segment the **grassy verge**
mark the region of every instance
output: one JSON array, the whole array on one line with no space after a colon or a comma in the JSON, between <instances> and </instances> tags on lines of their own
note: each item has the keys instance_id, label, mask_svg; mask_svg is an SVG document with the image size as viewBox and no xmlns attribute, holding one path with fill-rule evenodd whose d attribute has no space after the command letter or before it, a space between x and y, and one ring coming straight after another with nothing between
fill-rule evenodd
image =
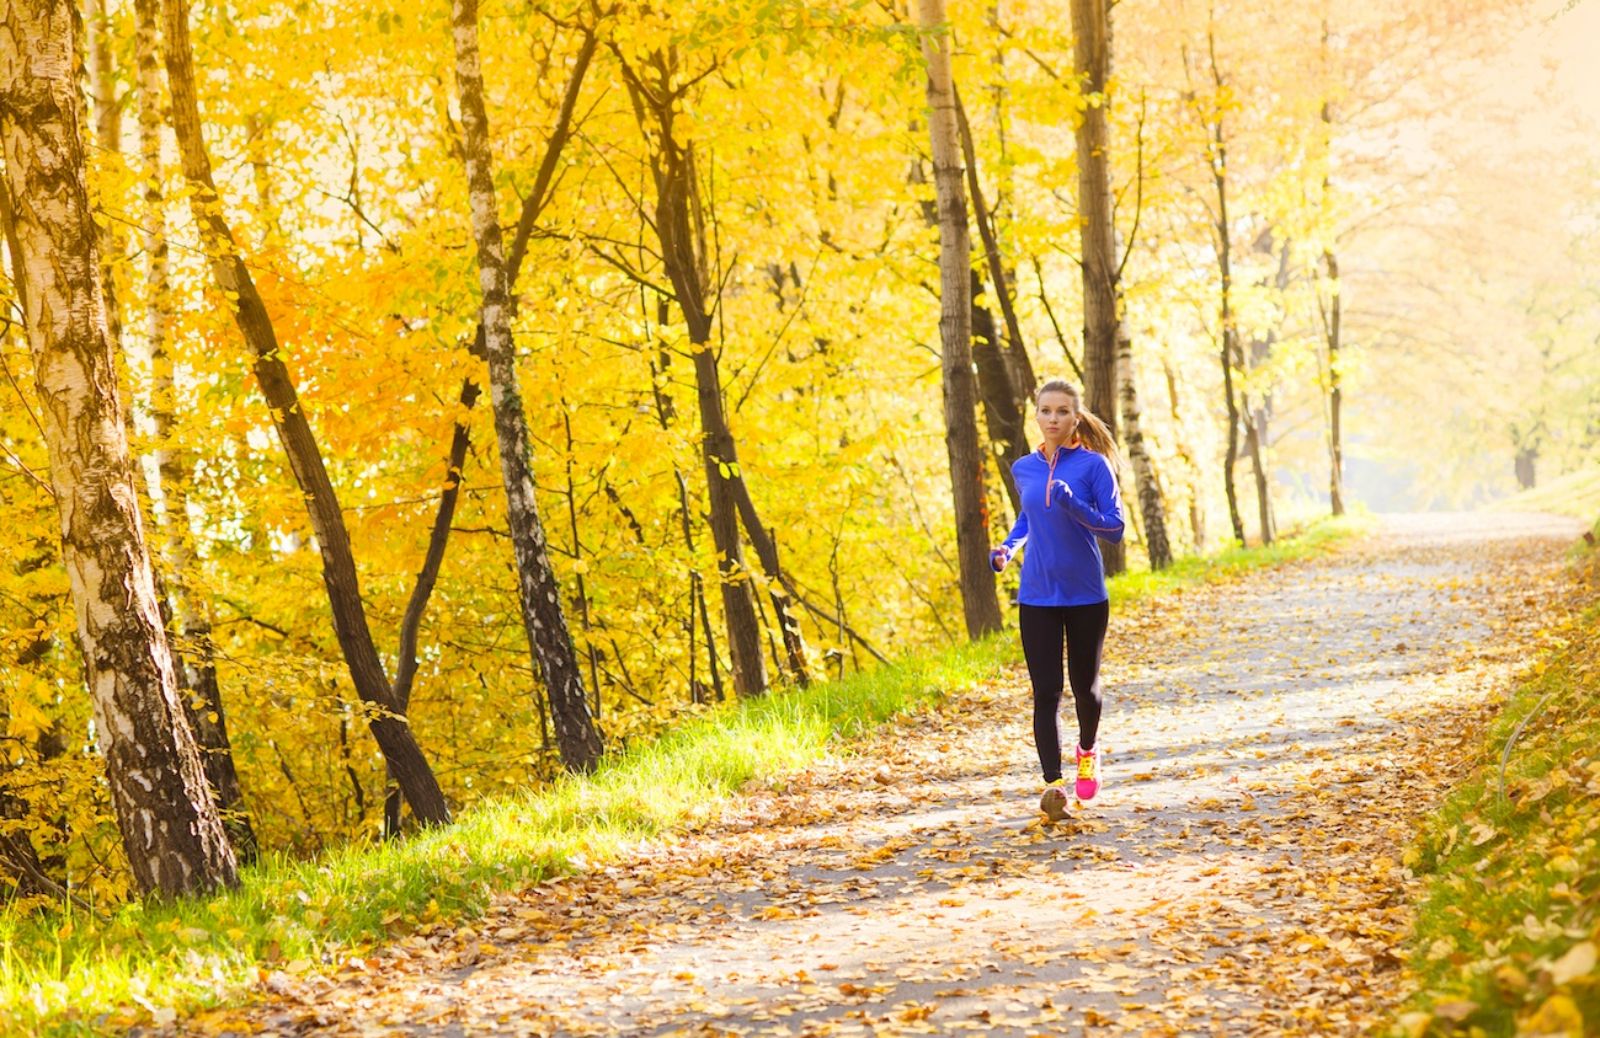
<instances>
[{"instance_id":1,"label":"grassy verge","mask_svg":"<svg viewBox=\"0 0 1600 1038\"><path fill-rule=\"evenodd\" d=\"M25 917L0 914L0 1029L8 1034L102 1034L228 1001L270 969L299 973L436 920L472 917L496 893L617 857L638 840L706 816L749 780L793 772L848 738L903 712L920 708L990 677L1019 655L1010 633L935 653L913 656L871 672L730 706L608 762L593 776L566 779L522 796L475 805L448 827L397 843L353 845L311 861L267 860L245 871L238 889L210 897L129 904L107 919L64 911ZM1186 559L1160 574L1127 574L1113 581L1112 598L1123 604L1186 584L1225 579L1247 570L1314 555L1366 527L1360 519L1320 522L1268 548L1232 549L1213 557Z\"/></svg>"},{"instance_id":2,"label":"grassy verge","mask_svg":"<svg viewBox=\"0 0 1600 1038\"><path fill-rule=\"evenodd\" d=\"M1497 511L1516 511L1545 512L1572 516L1592 522L1600 519L1600 467L1591 467L1564 476L1496 503L1490 507Z\"/></svg>"},{"instance_id":3,"label":"grassy verge","mask_svg":"<svg viewBox=\"0 0 1600 1038\"><path fill-rule=\"evenodd\" d=\"M1413 937L1412 967L1420 987L1394 1031L1412 1035L1600 1035L1600 971L1596 965L1600 936L1600 634L1600 602L1593 601L1560 633L1561 646L1531 668L1486 730L1473 775L1450 795L1408 855L1408 861L1427 882ZM1592 594L1600 578L1600 552L1590 551L1576 561Z\"/></svg>"}]
</instances>

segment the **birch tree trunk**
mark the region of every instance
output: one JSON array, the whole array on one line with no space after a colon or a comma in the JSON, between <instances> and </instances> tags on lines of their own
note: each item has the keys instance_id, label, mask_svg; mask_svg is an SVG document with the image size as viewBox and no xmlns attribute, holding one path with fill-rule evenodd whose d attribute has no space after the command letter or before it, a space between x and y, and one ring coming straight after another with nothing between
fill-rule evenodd
<instances>
[{"instance_id":1,"label":"birch tree trunk","mask_svg":"<svg viewBox=\"0 0 1600 1038\"><path fill-rule=\"evenodd\" d=\"M83 26L86 35L85 66L90 105L87 118L94 126L94 144L103 153L120 153L122 104L116 98L115 71L112 55L112 30L105 0L88 0L83 13ZM121 314L116 283L119 261L123 255L125 238L117 223L98 224L102 287L107 325L114 348L122 342ZM98 200L91 198L91 206L97 205Z\"/></svg>"},{"instance_id":2,"label":"birch tree trunk","mask_svg":"<svg viewBox=\"0 0 1600 1038\"><path fill-rule=\"evenodd\" d=\"M1172 552L1166 528L1165 508L1153 462L1144 439L1141 423L1141 411L1134 379L1131 338L1125 333L1118 336L1118 369L1120 378L1124 441L1135 478L1141 514L1144 522L1144 537L1151 568L1157 571L1165 568L1172 563Z\"/></svg>"},{"instance_id":3,"label":"birch tree trunk","mask_svg":"<svg viewBox=\"0 0 1600 1038\"><path fill-rule=\"evenodd\" d=\"M1116 266L1109 165L1109 133L1106 116L1105 94L1109 70L1109 46L1105 0L1070 0L1079 89L1088 100L1075 136L1079 178L1079 220L1083 271L1085 405L1113 429L1117 429L1115 363L1117 316L1116 295Z\"/></svg>"},{"instance_id":4,"label":"birch tree trunk","mask_svg":"<svg viewBox=\"0 0 1600 1038\"><path fill-rule=\"evenodd\" d=\"M699 313L688 321L702 433L702 454L707 482L711 529L717 556L736 694L747 697L764 695L768 682L749 570L744 557L733 478L739 471L736 444L728 427L722 397L718 359L710 340L710 319L696 302L687 302L677 276L673 283L687 314L692 309ZM669 193L657 211L658 226L663 237L688 230L669 209L675 202Z\"/></svg>"},{"instance_id":5,"label":"birch tree trunk","mask_svg":"<svg viewBox=\"0 0 1600 1038\"><path fill-rule=\"evenodd\" d=\"M1037 377L1026 349L1015 304L1015 269L1006 267L997 218L998 203L992 207L986 202L978 174L975 146L968 121L957 90L953 86L958 126L975 220L986 257L986 265L1006 329L1003 354L1019 411L1023 413L1022 443L1027 444L1026 414L1037 386ZM996 118L1001 128L1002 177L1005 177L1003 119ZM1032 448L1025 447L1021 456L1025 456ZM996 108L998 117L999 103L997 99Z\"/></svg>"},{"instance_id":6,"label":"birch tree trunk","mask_svg":"<svg viewBox=\"0 0 1600 1038\"><path fill-rule=\"evenodd\" d=\"M977 390L972 368L971 329L971 252L950 58L950 41L943 0L916 0L915 11L926 66L930 132L940 232L942 382L946 438L957 530L958 567L964 616L969 637L977 638L1001 628L1001 616L993 572L988 563L989 537L982 455L976 427Z\"/></svg>"},{"instance_id":7,"label":"birch tree trunk","mask_svg":"<svg viewBox=\"0 0 1600 1038\"><path fill-rule=\"evenodd\" d=\"M233 303L234 318L252 354L254 371L304 500L323 564L323 580L329 599L335 630L358 696L369 708L369 726L415 815L426 824L443 824L451 814L430 766L400 708L370 633L347 528L316 440L277 341L274 327L226 222L204 144L193 73L187 0L164 0L163 44L172 102L172 119L190 192L190 206L203 237L212 274L220 290Z\"/></svg>"},{"instance_id":8,"label":"birch tree trunk","mask_svg":"<svg viewBox=\"0 0 1600 1038\"><path fill-rule=\"evenodd\" d=\"M422 622L441 569L460 492L462 475L471 441L469 415L481 395L481 388L471 375L464 377L457 398L459 406L446 456L446 482L442 490L424 559L402 618L398 641L398 657L393 686L394 697L402 713L407 711L418 668L417 642ZM536 221L548 200L557 163L572 132L576 103L597 45L597 38L592 30L586 30L533 184L524 201L505 264L506 297L511 314L515 314L515 286ZM386 781L383 834L388 839L401 835L401 793L391 773ZM473 357L487 358L486 336L480 315L470 352Z\"/></svg>"},{"instance_id":9,"label":"birch tree trunk","mask_svg":"<svg viewBox=\"0 0 1600 1038\"><path fill-rule=\"evenodd\" d=\"M1248 396L1241 394L1245 429L1244 452L1251 459L1256 495L1260 540L1263 545L1272 544L1275 538L1275 522L1271 505L1270 486L1264 455L1264 427L1262 423L1262 412L1260 408L1252 408Z\"/></svg>"},{"instance_id":10,"label":"birch tree trunk","mask_svg":"<svg viewBox=\"0 0 1600 1038\"><path fill-rule=\"evenodd\" d=\"M562 762L571 771L588 772L599 762L604 747L589 707L581 669L561 602L560 589L549 560L545 535L534 492L530 444L511 334L503 246L493 182L491 153L478 41L477 0L453 0L453 30L456 82L460 100L463 142L482 297L481 319L488 361L490 393L507 502L507 514L519 575L519 595L527 638L542 673Z\"/></svg>"},{"instance_id":11,"label":"birch tree trunk","mask_svg":"<svg viewBox=\"0 0 1600 1038\"><path fill-rule=\"evenodd\" d=\"M172 576L168 584L176 621L173 657L212 793L241 863L250 864L257 856L258 844L242 799L217 675L209 601L196 589L194 577L199 567L188 517L188 489L193 468L190 458L174 441L176 403L174 369L168 338L171 309L160 137L163 115L159 49L160 0L135 0L137 99L137 122L145 208L140 221L146 278L145 338L151 370L150 416L154 427L155 457L164 508L156 515L162 552Z\"/></svg>"},{"instance_id":12,"label":"birch tree trunk","mask_svg":"<svg viewBox=\"0 0 1600 1038\"><path fill-rule=\"evenodd\" d=\"M1327 351L1326 414L1328 426L1330 512L1335 516L1345 515L1343 476L1342 427L1342 381L1341 360L1342 288L1335 245L1337 238L1332 219L1326 216L1332 204L1333 135L1335 115L1332 98L1324 96L1319 113L1323 136L1323 170L1321 204L1325 214L1325 245L1321 258L1328 289L1327 301L1318 293ZM1331 32L1325 4L1321 27L1320 52L1325 80L1331 83Z\"/></svg>"},{"instance_id":13,"label":"birch tree trunk","mask_svg":"<svg viewBox=\"0 0 1600 1038\"><path fill-rule=\"evenodd\" d=\"M105 0L87 0L83 15L87 42L85 58L96 146L114 151L119 150L119 144L122 110L115 93L115 71L111 52L112 32Z\"/></svg>"},{"instance_id":14,"label":"birch tree trunk","mask_svg":"<svg viewBox=\"0 0 1600 1038\"><path fill-rule=\"evenodd\" d=\"M1014 514L1020 514L1022 501L1009 465L1030 450L1024 437L1026 413L1019 405L993 315L987 308L975 303L971 308L972 350L977 387L988 437L990 451L997 459L1003 486ZM981 292L982 283L974 270L970 291L974 299Z\"/></svg>"},{"instance_id":15,"label":"birch tree trunk","mask_svg":"<svg viewBox=\"0 0 1600 1038\"><path fill-rule=\"evenodd\" d=\"M0 25L0 138L9 195L15 200L9 237L15 244L14 276L25 319L62 528L63 554L78 618L78 634L109 786L131 871L142 891L174 895L236 883L236 861L207 790L199 753L182 707L155 593L116 382L94 227L89 208L82 137L78 124L71 6L61 0L13 0Z\"/></svg>"},{"instance_id":16,"label":"birch tree trunk","mask_svg":"<svg viewBox=\"0 0 1600 1038\"><path fill-rule=\"evenodd\" d=\"M703 633L711 691L715 701L720 702L726 698L713 628L706 601L702 574L694 562L696 552L688 482L681 469L674 463L673 472L678 489L680 525L689 564L690 602L685 628L690 640L690 686L691 702L702 702L702 685L697 676L696 624ZM650 360L651 390L658 422L664 433L677 421L677 409L672 397L666 390L671 354L665 343L658 340L657 357ZM657 295L654 326L662 329L671 318L668 298Z\"/></svg>"},{"instance_id":17,"label":"birch tree trunk","mask_svg":"<svg viewBox=\"0 0 1600 1038\"><path fill-rule=\"evenodd\" d=\"M663 126L663 153L658 167L656 220L664 262L686 322L691 344L711 532L717 556L735 691L745 697L764 695L768 681L751 581L743 550L733 479L740 474L736 443L729 428L724 407L718 355L711 342L712 321L705 307L701 254L694 247L688 200L693 174L688 154L678 150L670 135L670 112Z\"/></svg>"},{"instance_id":18,"label":"birch tree trunk","mask_svg":"<svg viewBox=\"0 0 1600 1038\"><path fill-rule=\"evenodd\" d=\"M1236 352L1234 322L1231 307L1231 259L1227 242L1226 224L1222 226L1223 244L1219 260L1221 275L1221 313L1222 333L1221 360L1228 427L1224 469L1225 492L1234 540L1241 545L1245 543L1244 529L1238 503L1235 473L1235 467L1239 457L1239 429L1241 418L1239 401L1234 388L1234 374L1237 368L1234 358ZM1219 197L1225 199L1225 191L1219 179Z\"/></svg>"},{"instance_id":19,"label":"birch tree trunk","mask_svg":"<svg viewBox=\"0 0 1600 1038\"><path fill-rule=\"evenodd\" d=\"M977 302L983 291L982 275L973 268L969 290L970 306L970 342L977 397L988 441L987 450L999 459L998 474L1014 515L1020 512L1020 498L1010 466L1012 461L1028 452L1027 409L1019 398L1018 389L1021 379L1015 371L992 313ZM939 227L938 203L923 201L921 208L926 226L935 229ZM919 158L911 164L908 182L917 185L928 184L923 162ZM957 120L964 151L969 146L957 94ZM969 165L969 185L973 182Z\"/></svg>"},{"instance_id":20,"label":"birch tree trunk","mask_svg":"<svg viewBox=\"0 0 1600 1038\"><path fill-rule=\"evenodd\" d=\"M1188 496L1189 521L1193 550L1197 553L1203 553L1206 547L1206 528L1202 489L1203 479L1186 434L1179 394L1177 374L1169 360L1164 360L1163 365L1168 394L1169 413L1175 433L1175 450L1184 470L1189 491Z\"/></svg>"},{"instance_id":21,"label":"birch tree trunk","mask_svg":"<svg viewBox=\"0 0 1600 1038\"><path fill-rule=\"evenodd\" d=\"M740 474L732 481L735 498L742 524L769 583L769 599L773 605L785 651L785 662L794 680L801 686L809 685L812 679L802 632L792 605L794 591L781 565L776 538L761 520L749 491L748 484Z\"/></svg>"}]
</instances>

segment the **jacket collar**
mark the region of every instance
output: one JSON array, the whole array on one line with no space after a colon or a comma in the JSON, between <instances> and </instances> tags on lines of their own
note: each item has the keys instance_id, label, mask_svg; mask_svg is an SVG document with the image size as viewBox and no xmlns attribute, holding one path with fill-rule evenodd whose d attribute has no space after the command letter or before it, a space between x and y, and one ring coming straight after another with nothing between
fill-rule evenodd
<instances>
[{"instance_id":1,"label":"jacket collar","mask_svg":"<svg viewBox=\"0 0 1600 1038\"><path fill-rule=\"evenodd\" d=\"M1056 456L1053 460L1046 452L1046 446L1042 441L1037 447L1035 453L1048 463L1055 463L1072 451L1083 448L1080 440L1074 439L1061 445L1056 452Z\"/></svg>"}]
</instances>

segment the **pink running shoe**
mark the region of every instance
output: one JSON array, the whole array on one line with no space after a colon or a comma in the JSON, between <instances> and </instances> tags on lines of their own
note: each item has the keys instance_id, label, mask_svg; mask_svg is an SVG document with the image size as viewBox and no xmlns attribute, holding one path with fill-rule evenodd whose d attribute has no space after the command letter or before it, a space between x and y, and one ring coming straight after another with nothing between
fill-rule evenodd
<instances>
[{"instance_id":1,"label":"pink running shoe","mask_svg":"<svg viewBox=\"0 0 1600 1038\"><path fill-rule=\"evenodd\" d=\"M1077 772L1075 792L1078 801L1091 801L1097 794L1100 788L1099 749L1084 750L1081 746L1076 750Z\"/></svg>"}]
</instances>

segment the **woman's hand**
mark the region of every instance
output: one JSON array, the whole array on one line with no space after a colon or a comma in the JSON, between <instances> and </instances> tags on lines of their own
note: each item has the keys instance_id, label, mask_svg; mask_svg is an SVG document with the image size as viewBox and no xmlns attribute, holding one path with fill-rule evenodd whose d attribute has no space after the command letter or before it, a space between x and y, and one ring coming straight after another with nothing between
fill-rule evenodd
<instances>
[{"instance_id":1,"label":"woman's hand","mask_svg":"<svg viewBox=\"0 0 1600 1038\"><path fill-rule=\"evenodd\" d=\"M996 573L1002 572L1010 560L1012 554L1009 550L1002 546L993 549L990 553L989 559L991 567Z\"/></svg>"},{"instance_id":2,"label":"woman's hand","mask_svg":"<svg viewBox=\"0 0 1600 1038\"><path fill-rule=\"evenodd\" d=\"M1047 506L1056 505L1065 505L1073 499L1074 495L1068 484L1061 480L1053 480L1047 488Z\"/></svg>"}]
</instances>

